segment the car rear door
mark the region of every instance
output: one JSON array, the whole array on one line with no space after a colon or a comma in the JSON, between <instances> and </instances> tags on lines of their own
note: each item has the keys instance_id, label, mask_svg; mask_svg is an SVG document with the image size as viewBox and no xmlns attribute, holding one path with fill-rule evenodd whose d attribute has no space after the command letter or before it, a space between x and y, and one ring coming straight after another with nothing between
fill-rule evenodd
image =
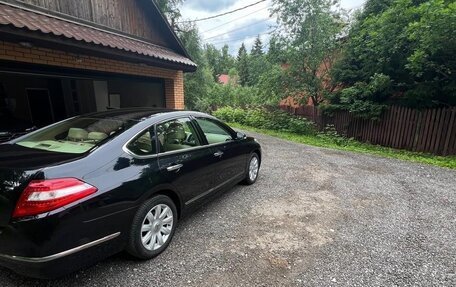
<instances>
[{"instance_id":1,"label":"car rear door","mask_svg":"<svg viewBox=\"0 0 456 287\"><path fill-rule=\"evenodd\" d=\"M184 203L187 205L197 202L212 191L214 186L214 171L217 160L214 156L210 147L204 145L200 136L190 118L184 117L163 122L156 126L159 149L158 159L161 176L168 182L174 186L181 195Z\"/></svg>"},{"instance_id":2,"label":"car rear door","mask_svg":"<svg viewBox=\"0 0 456 287\"><path fill-rule=\"evenodd\" d=\"M216 187L220 187L244 175L246 164L246 156L239 147L239 142L234 139L235 135L219 121L210 118L200 117L196 117L195 120L203 134L214 155L217 159L215 167L215 172L214 179Z\"/></svg>"}]
</instances>

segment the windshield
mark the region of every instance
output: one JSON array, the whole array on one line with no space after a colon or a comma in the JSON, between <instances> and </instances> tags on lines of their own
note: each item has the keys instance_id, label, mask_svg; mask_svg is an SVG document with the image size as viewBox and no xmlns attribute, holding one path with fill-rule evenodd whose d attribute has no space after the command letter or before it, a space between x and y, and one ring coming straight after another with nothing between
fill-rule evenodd
<instances>
[{"instance_id":1,"label":"windshield","mask_svg":"<svg viewBox=\"0 0 456 287\"><path fill-rule=\"evenodd\" d=\"M96 146L100 145L108 139L114 137L122 132L132 125L132 121L124 121L119 119L93 118L88 118L80 117L61 122L55 125L44 128L35 133L29 135L16 142L16 144L24 147L63 153L81 154L90 150Z\"/></svg>"}]
</instances>

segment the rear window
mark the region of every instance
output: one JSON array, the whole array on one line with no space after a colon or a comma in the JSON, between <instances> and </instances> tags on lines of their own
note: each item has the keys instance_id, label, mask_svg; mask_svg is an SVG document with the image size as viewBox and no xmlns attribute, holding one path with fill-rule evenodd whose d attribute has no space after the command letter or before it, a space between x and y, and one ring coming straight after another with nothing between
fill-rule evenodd
<instances>
[{"instance_id":1,"label":"rear window","mask_svg":"<svg viewBox=\"0 0 456 287\"><path fill-rule=\"evenodd\" d=\"M87 152L96 146L98 146L119 134L134 124L130 121L126 121L115 119L86 118L82 117L64 121L55 125L44 128L35 133L29 135L16 142L16 144L24 147L49 151L62 153L81 154Z\"/></svg>"}]
</instances>

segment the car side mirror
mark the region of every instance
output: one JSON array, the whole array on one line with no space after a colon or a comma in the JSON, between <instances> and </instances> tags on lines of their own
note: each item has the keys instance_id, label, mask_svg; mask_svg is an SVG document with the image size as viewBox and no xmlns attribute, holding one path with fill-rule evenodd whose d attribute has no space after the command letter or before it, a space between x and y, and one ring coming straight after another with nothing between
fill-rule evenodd
<instances>
[{"instance_id":1,"label":"car side mirror","mask_svg":"<svg viewBox=\"0 0 456 287\"><path fill-rule=\"evenodd\" d=\"M237 132L236 136L236 140L242 140L247 138L247 137L244 133L240 132Z\"/></svg>"}]
</instances>

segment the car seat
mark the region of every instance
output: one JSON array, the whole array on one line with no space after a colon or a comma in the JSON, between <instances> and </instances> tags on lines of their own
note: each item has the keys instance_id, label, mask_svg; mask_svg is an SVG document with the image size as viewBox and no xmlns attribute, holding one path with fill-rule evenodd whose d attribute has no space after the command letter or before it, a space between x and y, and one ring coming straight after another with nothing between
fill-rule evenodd
<instances>
[{"instance_id":1,"label":"car seat","mask_svg":"<svg viewBox=\"0 0 456 287\"><path fill-rule=\"evenodd\" d=\"M91 132L89 133L88 134L88 140L94 142L99 142L107 138L108 136L107 134L100 132Z\"/></svg>"},{"instance_id":2,"label":"car seat","mask_svg":"<svg viewBox=\"0 0 456 287\"><path fill-rule=\"evenodd\" d=\"M184 149L188 148L192 148L190 147L192 146L183 144L183 143L187 136L185 132L184 126L180 123L176 122L174 122L170 124L165 132L165 141L164 146L165 152Z\"/></svg>"},{"instance_id":3,"label":"car seat","mask_svg":"<svg viewBox=\"0 0 456 287\"><path fill-rule=\"evenodd\" d=\"M67 135L68 140L73 141L84 141L88 139L88 133L86 130L79 128L70 128L68 132L68 137Z\"/></svg>"}]
</instances>

